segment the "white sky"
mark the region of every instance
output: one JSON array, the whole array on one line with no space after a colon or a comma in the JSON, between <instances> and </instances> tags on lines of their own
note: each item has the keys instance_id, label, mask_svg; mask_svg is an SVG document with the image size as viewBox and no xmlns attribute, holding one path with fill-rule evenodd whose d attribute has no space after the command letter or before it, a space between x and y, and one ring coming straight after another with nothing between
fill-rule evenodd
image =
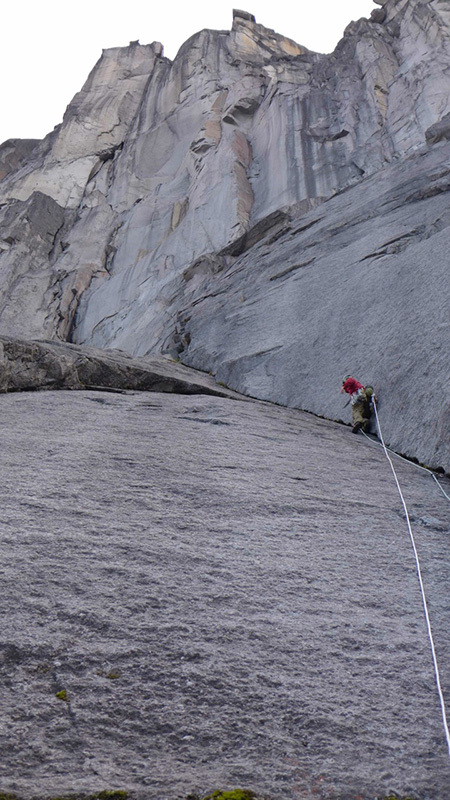
<instances>
[{"instance_id":1,"label":"white sky","mask_svg":"<svg viewBox=\"0 0 450 800\"><path fill-rule=\"evenodd\" d=\"M2 42L0 48L0 143L9 138L41 138L61 122L66 106L81 87L104 48L128 45L129 41L138 40L144 45L159 40L164 46L164 54L172 60L181 45L194 33L204 28L227 30L231 28L233 7L241 8L255 15L258 22L317 52L331 52L350 21L370 14L375 7L372 0L238 0L233 4L233 0L165 0L25 0L3 0L1 11Z\"/></svg>"}]
</instances>

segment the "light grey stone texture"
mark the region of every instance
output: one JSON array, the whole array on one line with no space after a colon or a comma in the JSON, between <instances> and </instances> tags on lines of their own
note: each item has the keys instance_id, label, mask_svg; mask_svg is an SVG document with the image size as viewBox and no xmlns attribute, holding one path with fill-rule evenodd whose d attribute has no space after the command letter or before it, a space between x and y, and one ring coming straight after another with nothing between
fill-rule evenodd
<instances>
[{"instance_id":1,"label":"light grey stone texture","mask_svg":"<svg viewBox=\"0 0 450 800\"><path fill-rule=\"evenodd\" d=\"M137 800L161 800L244 786L274 800L380 798L391 796L444 800L450 781L450 770L412 549L395 484L380 445L349 434L342 426L285 408L219 398L88 392L32 392L1 395L2 453L0 468L1 527L0 668L3 725L0 730L0 765L3 792L14 791L28 800L122 788ZM450 683L448 503L428 474L396 458L400 482L407 497L421 559L444 692ZM68 703L55 697L65 688Z\"/></svg>"},{"instance_id":2,"label":"light grey stone texture","mask_svg":"<svg viewBox=\"0 0 450 800\"><path fill-rule=\"evenodd\" d=\"M63 228L64 218L64 210L49 196L35 191L26 201L14 201L0 208L0 328L4 334L24 336L32 338L41 335L47 329L47 318L52 312L52 297L55 280L50 266L59 232ZM58 314L59 300L55 298L54 314Z\"/></svg>"},{"instance_id":3,"label":"light grey stone texture","mask_svg":"<svg viewBox=\"0 0 450 800\"><path fill-rule=\"evenodd\" d=\"M206 113L204 78L195 73L201 63L211 85L211 73L223 66L225 43L240 50L232 36L203 32L185 44L170 71L166 68L163 90L152 80L142 116L117 162L115 183L111 193L113 204L124 211L131 198L133 174L138 173L142 192L148 191L136 209L126 212L108 282L92 286L93 292L83 304L75 334L78 341L93 341L97 344L120 341L122 346L137 352L161 342L161 322L179 273L202 254L219 250L275 209L311 200L318 202L406 151L423 144L429 119L420 130L416 123L396 149L387 120L391 84L403 78L398 59L409 58L391 35L363 20L350 28L333 56L321 58L305 52L290 60L274 58L255 75L245 75L215 97L203 126L193 112L193 87L198 87L204 117ZM440 67L434 74L433 102L439 113L448 103L448 88ZM416 33L413 10L392 3L391 19L403 18L406 38L409 24ZM178 144L191 125L193 163L179 161L186 149ZM161 106L173 104L176 95L175 83L180 101L171 115L171 134L161 118ZM417 82L414 91L409 90L408 103L423 95L429 85ZM248 23L241 38L251 33L256 41L259 27ZM151 174L155 167L159 172L154 196ZM232 148L238 155L233 167L229 160ZM188 94L182 89L183 76L190 85ZM169 182L167 178L176 168L178 177ZM152 159L147 156L150 134ZM416 119L408 106L407 119ZM245 68L255 72L253 60ZM239 32L241 20L233 21ZM192 58L200 50L201 60ZM392 106L399 110L398 97ZM242 178L233 183L232 175ZM145 171L136 167L141 161Z\"/></svg>"},{"instance_id":4,"label":"light grey stone texture","mask_svg":"<svg viewBox=\"0 0 450 800\"><path fill-rule=\"evenodd\" d=\"M131 120L138 109L145 86L152 71L156 59L161 53L161 47L158 43L142 46L131 43L129 47L104 50L101 58L92 71L81 91L76 95L67 109L62 123L33 153L33 158L14 174L9 175L0 186L0 203L11 197L25 201L35 190L49 195L64 207L77 208L81 202L87 182L100 161L108 159L122 142Z\"/></svg>"},{"instance_id":5,"label":"light grey stone texture","mask_svg":"<svg viewBox=\"0 0 450 800\"><path fill-rule=\"evenodd\" d=\"M32 156L0 182L1 212L10 225L6 210L46 194L65 211L51 250L38 258L42 277L32 298L27 289L29 268L36 269L32 246L18 268L13 246L2 251L2 269L8 280L0 326L2 333L23 337L68 339L102 348L118 347L136 355L166 350L239 384L239 389L337 418L342 414L333 396L342 371L354 371L374 381L374 361L380 363L380 392L394 404L386 420L389 442L406 452L436 465L449 465L441 434L447 412L434 388L447 385L448 369L444 363L447 329L442 328L443 277L447 197L436 175L447 160L446 135L450 102L450 11L440 0L385 0L381 15L351 23L333 54L318 55L253 21L252 14L235 12L231 31L201 31L183 45L173 63L164 57L159 43L107 50L68 109L61 125L33 150ZM308 262L312 252L301 253L304 237L297 235L290 222L304 214L307 226L324 215L323 230L342 226L348 233L314 242L314 265L303 274L262 284L264 247L274 275L284 269L283 228L291 227L293 254L288 261ZM408 201L414 175L431 169L429 191L443 194L422 202ZM390 264L383 282L371 277L369 254L385 247L390 251L372 259L378 265ZM358 226L351 224L370 186L371 214ZM409 254L384 240L386 226L398 239L408 230ZM409 358L414 364L409 381L387 379ZM396 207L395 218L386 220L380 196ZM249 251L232 280L228 272L244 249ZM416 313L428 324L423 337L412 326ZM270 350L270 375L263 369L260 352ZM424 400L431 363L433 388L427 404ZM418 392L423 397L418 406L401 405ZM352 235L368 239L366 251ZM434 222L421 220L426 206ZM300 279L308 282L308 292L299 289ZM302 372L299 354L310 366ZM431 235L411 234L424 227ZM5 221L4 242L11 238ZM253 247L267 233L263 246ZM362 345L369 329L370 344ZM431 287L441 287L435 299Z\"/></svg>"},{"instance_id":6,"label":"light grey stone texture","mask_svg":"<svg viewBox=\"0 0 450 800\"><path fill-rule=\"evenodd\" d=\"M0 145L0 181L10 173L16 171L24 161L28 159L35 148L41 140L11 139Z\"/></svg>"},{"instance_id":7,"label":"light grey stone texture","mask_svg":"<svg viewBox=\"0 0 450 800\"><path fill-rule=\"evenodd\" d=\"M350 409L344 412L344 399L338 394L343 376L350 373L375 387L380 402L380 419L386 440L393 448L437 467L450 468L450 367L450 290L448 278L448 254L450 246L450 146L446 144L392 166L329 201L302 218L292 220L274 243L270 233L217 274L189 274L172 342L180 347L182 360L191 365L212 370L218 380L245 394L298 407L332 418L350 420Z\"/></svg>"}]
</instances>

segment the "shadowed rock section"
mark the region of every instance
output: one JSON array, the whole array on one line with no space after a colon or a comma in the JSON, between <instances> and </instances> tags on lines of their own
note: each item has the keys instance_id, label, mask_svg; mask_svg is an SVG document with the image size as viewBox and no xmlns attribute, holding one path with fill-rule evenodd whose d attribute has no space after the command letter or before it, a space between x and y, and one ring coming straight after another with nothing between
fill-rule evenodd
<instances>
[{"instance_id":1,"label":"shadowed rock section","mask_svg":"<svg viewBox=\"0 0 450 800\"><path fill-rule=\"evenodd\" d=\"M102 348L120 348L135 356L167 352L248 394L340 419L343 411L337 394L344 374L351 372L377 386L388 444L431 465L450 469L448 438L449 328L443 311L450 300L443 270L448 250L450 64L450 9L442 0L384 0L369 18L351 22L332 55L317 54L258 23L251 13L235 11L231 31L200 31L183 45L173 62L165 58L160 43L106 49L55 131L39 143L5 142L0 151L0 276L0 333L20 338L65 340Z\"/></svg>"},{"instance_id":2,"label":"shadowed rock section","mask_svg":"<svg viewBox=\"0 0 450 800\"><path fill-rule=\"evenodd\" d=\"M121 391L130 390L168 392L187 394L209 394L222 397L244 398L225 388L220 389L212 378L162 357L134 358L120 351L106 351L59 342L25 341L0 337L0 392L11 392L50 389L85 389L90 388Z\"/></svg>"}]
</instances>

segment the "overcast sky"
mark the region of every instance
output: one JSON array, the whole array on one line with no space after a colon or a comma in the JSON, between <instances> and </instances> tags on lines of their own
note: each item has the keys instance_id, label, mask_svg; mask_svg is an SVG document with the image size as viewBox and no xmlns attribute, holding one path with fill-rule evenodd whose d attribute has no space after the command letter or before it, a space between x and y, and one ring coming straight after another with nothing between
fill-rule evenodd
<instances>
[{"instance_id":1,"label":"overcast sky","mask_svg":"<svg viewBox=\"0 0 450 800\"><path fill-rule=\"evenodd\" d=\"M2 42L0 49L0 88L1 92L0 143L9 138L42 138L61 121L66 107L100 56L103 48L126 46L130 41L139 40L142 45L157 41L163 43L165 55L172 59L185 40L203 28L229 30L232 23L232 8L237 7L253 13L258 22L317 52L331 52L350 21L370 14L375 7L372 0L239 0L235 3L227 0L157 0L73 0L69 3L62 0L4 0L1 11Z\"/></svg>"}]
</instances>

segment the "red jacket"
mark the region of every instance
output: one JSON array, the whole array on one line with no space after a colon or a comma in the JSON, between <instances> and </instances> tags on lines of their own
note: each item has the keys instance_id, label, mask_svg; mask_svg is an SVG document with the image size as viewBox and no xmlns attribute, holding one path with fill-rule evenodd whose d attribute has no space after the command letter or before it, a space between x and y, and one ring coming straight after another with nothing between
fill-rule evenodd
<instances>
[{"instance_id":1,"label":"red jacket","mask_svg":"<svg viewBox=\"0 0 450 800\"><path fill-rule=\"evenodd\" d=\"M352 395L361 389L365 389L363 385L353 377L349 377L343 384L341 391L343 391L351 395Z\"/></svg>"}]
</instances>

